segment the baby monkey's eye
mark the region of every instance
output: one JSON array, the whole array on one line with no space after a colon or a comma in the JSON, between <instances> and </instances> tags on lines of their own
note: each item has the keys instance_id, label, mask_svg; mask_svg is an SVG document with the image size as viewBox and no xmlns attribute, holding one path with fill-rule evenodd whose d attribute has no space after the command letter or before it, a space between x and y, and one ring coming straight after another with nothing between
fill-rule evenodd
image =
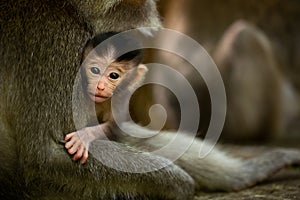
<instances>
[{"instance_id":1,"label":"baby monkey's eye","mask_svg":"<svg viewBox=\"0 0 300 200\"><path fill-rule=\"evenodd\" d=\"M112 79L118 79L119 78L119 74L114 72L113 72L109 74L109 77Z\"/></svg>"},{"instance_id":2,"label":"baby monkey's eye","mask_svg":"<svg viewBox=\"0 0 300 200\"><path fill-rule=\"evenodd\" d=\"M100 74L100 69L96 67L93 67L90 69L93 74Z\"/></svg>"}]
</instances>

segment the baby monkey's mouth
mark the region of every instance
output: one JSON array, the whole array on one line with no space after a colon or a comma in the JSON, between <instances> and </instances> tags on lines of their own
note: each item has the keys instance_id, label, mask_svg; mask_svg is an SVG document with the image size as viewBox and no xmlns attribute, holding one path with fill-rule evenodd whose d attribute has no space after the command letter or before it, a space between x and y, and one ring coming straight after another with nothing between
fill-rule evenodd
<instances>
[{"instance_id":1,"label":"baby monkey's mouth","mask_svg":"<svg viewBox=\"0 0 300 200\"><path fill-rule=\"evenodd\" d=\"M98 94L93 95L96 97L105 98L109 98L109 96L102 95Z\"/></svg>"},{"instance_id":2,"label":"baby monkey's mouth","mask_svg":"<svg viewBox=\"0 0 300 200\"><path fill-rule=\"evenodd\" d=\"M112 96L109 95L99 94L95 93L97 94L91 93L89 95L91 99L97 103L100 103L106 100Z\"/></svg>"}]
</instances>

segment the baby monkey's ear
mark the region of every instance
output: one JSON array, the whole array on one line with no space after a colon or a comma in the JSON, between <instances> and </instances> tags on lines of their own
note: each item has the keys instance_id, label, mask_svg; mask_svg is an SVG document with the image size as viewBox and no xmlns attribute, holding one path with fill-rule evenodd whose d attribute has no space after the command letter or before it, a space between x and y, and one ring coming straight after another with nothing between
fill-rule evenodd
<instances>
[{"instance_id":1,"label":"baby monkey's ear","mask_svg":"<svg viewBox=\"0 0 300 200\"><path fill-rule=\"evenodd\" d=\"M148 69L145 65L141 64L139 65L129 73L133 73L132 74L128 76L132 78L129 79L131 79L129 84L128 89L132 91L136 89L141 86L141 85L145 78L147 71L148 73Z\"/></svg>"},{"instance_id":2,"label":"baby monkey's ear","mask_svg":"<svg viewBox=\"0 0 300 200\"><path fill-rule=\"evenodd\" d=\"M139 64L141 65L138 65L137 69L137 73L139 73L138 77L139 76L144 76L144 78L147 72L148 72L148 68L143 64Z\"/></svg>"},{"instance_id":3,"label":"baby monkey's ear","mask_svg":"<svg viewBox=\"0 0 300 200\"><path fill-rule=\"evenodd\" d=\"M132 92L139 87L140 87L145 78L147 71L148 73L148 69L145 65L141 64L128 71L117 87L114 92L114 95L117 94L123 93L124 95L124 91L126 94L126 91L130 93Z\"/></svg>"}]
</instances>

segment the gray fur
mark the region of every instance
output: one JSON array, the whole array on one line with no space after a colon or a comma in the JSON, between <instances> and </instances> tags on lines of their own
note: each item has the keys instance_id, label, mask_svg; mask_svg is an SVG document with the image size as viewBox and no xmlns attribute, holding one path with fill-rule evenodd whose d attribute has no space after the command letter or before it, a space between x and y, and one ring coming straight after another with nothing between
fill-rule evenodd
<instances>
[{"instance_id":1,"label":"gray fur","mask_svg":"<svg viewBox=\"0 0 300 200\"><path fill-rule=\"evenodd\" d=\"M196 189L200 189L203 188L211 190L234 191L240 190L254 185L266 179L287 165L296 164L300 165L300 151L298 150L276 149L253 158L249 159L244 159L232 156L219 150L218 147L214 147L210 153L205 158L200 158L199 155L201 145L203 145L203 150L210 149L211 145L207 140L205 143L199 138L195 138L193 143L175 163L191 175L196 184ZM160 133L156 136L145 140L135 140L130 137L123 137L122 141L141 150L154 151L167 145L175 136L174 132L169 132L165 131ZM121 127L124 132L134 136L154 135L155 131L146 129L135 124L124 122ZM180 141L183 146L189 139L189 134L186 134ZM168 158L169 154L163 155Z\"/></svg>"},{"instance_id":2,"label":"gray fur","mask_svg":"<svg viewBox=\"0 0 300 200\"><path fill-rule=\"evenodd\" d=\"M0 199L111 199L119 197L129 199L142 197L151 199L155 198L182 199L186 197L191 198L193 193L193 181L188 174L175 165L148 174L133 174L116 171L105 166L91 156L87 164L83 165L73 162L59 141L63 139L64 135L75 130L72 117L72 93L74 80L79 69L80 55L85 42L99 31L117 31L142 26L160 26L154 1L148 0L133 11L126 1L73 1L19 0L14 1L0 1L0 23L1 27L0 44L0 92L0 150L1 154L0 163ZM143 157L145 162L154 160L158 163L168 162L165 158L157 157L147 154ZM118 148L123 151L129 151L128 146L117 144ZM113 6L106 9L108 2ZM127 162L136 162L128 158Z\"/></svg>"}]
</instances>

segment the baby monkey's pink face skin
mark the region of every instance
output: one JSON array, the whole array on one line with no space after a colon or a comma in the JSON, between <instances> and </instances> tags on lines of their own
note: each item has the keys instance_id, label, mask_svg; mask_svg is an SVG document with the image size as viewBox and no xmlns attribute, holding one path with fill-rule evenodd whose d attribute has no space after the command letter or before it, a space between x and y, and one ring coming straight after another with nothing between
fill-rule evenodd
<instances>
[{"instance_id":1,"label":"baby monkey's pink face skin","mask_svg":"<svg viewBox=\"0 0 300 200\"><path fill-rule=\"evenodd\" d=\"M113 62L106 68L104 60L97 56L93 56L90 58L86 58L89 59L83 63L84 71L86 78L86 92L89 98L96 103L100 103L106 101L112 96L115 89L122 79L127 72L135 66L132 62L128 61L117 62Z\"/></svg>"}]
</instances>

